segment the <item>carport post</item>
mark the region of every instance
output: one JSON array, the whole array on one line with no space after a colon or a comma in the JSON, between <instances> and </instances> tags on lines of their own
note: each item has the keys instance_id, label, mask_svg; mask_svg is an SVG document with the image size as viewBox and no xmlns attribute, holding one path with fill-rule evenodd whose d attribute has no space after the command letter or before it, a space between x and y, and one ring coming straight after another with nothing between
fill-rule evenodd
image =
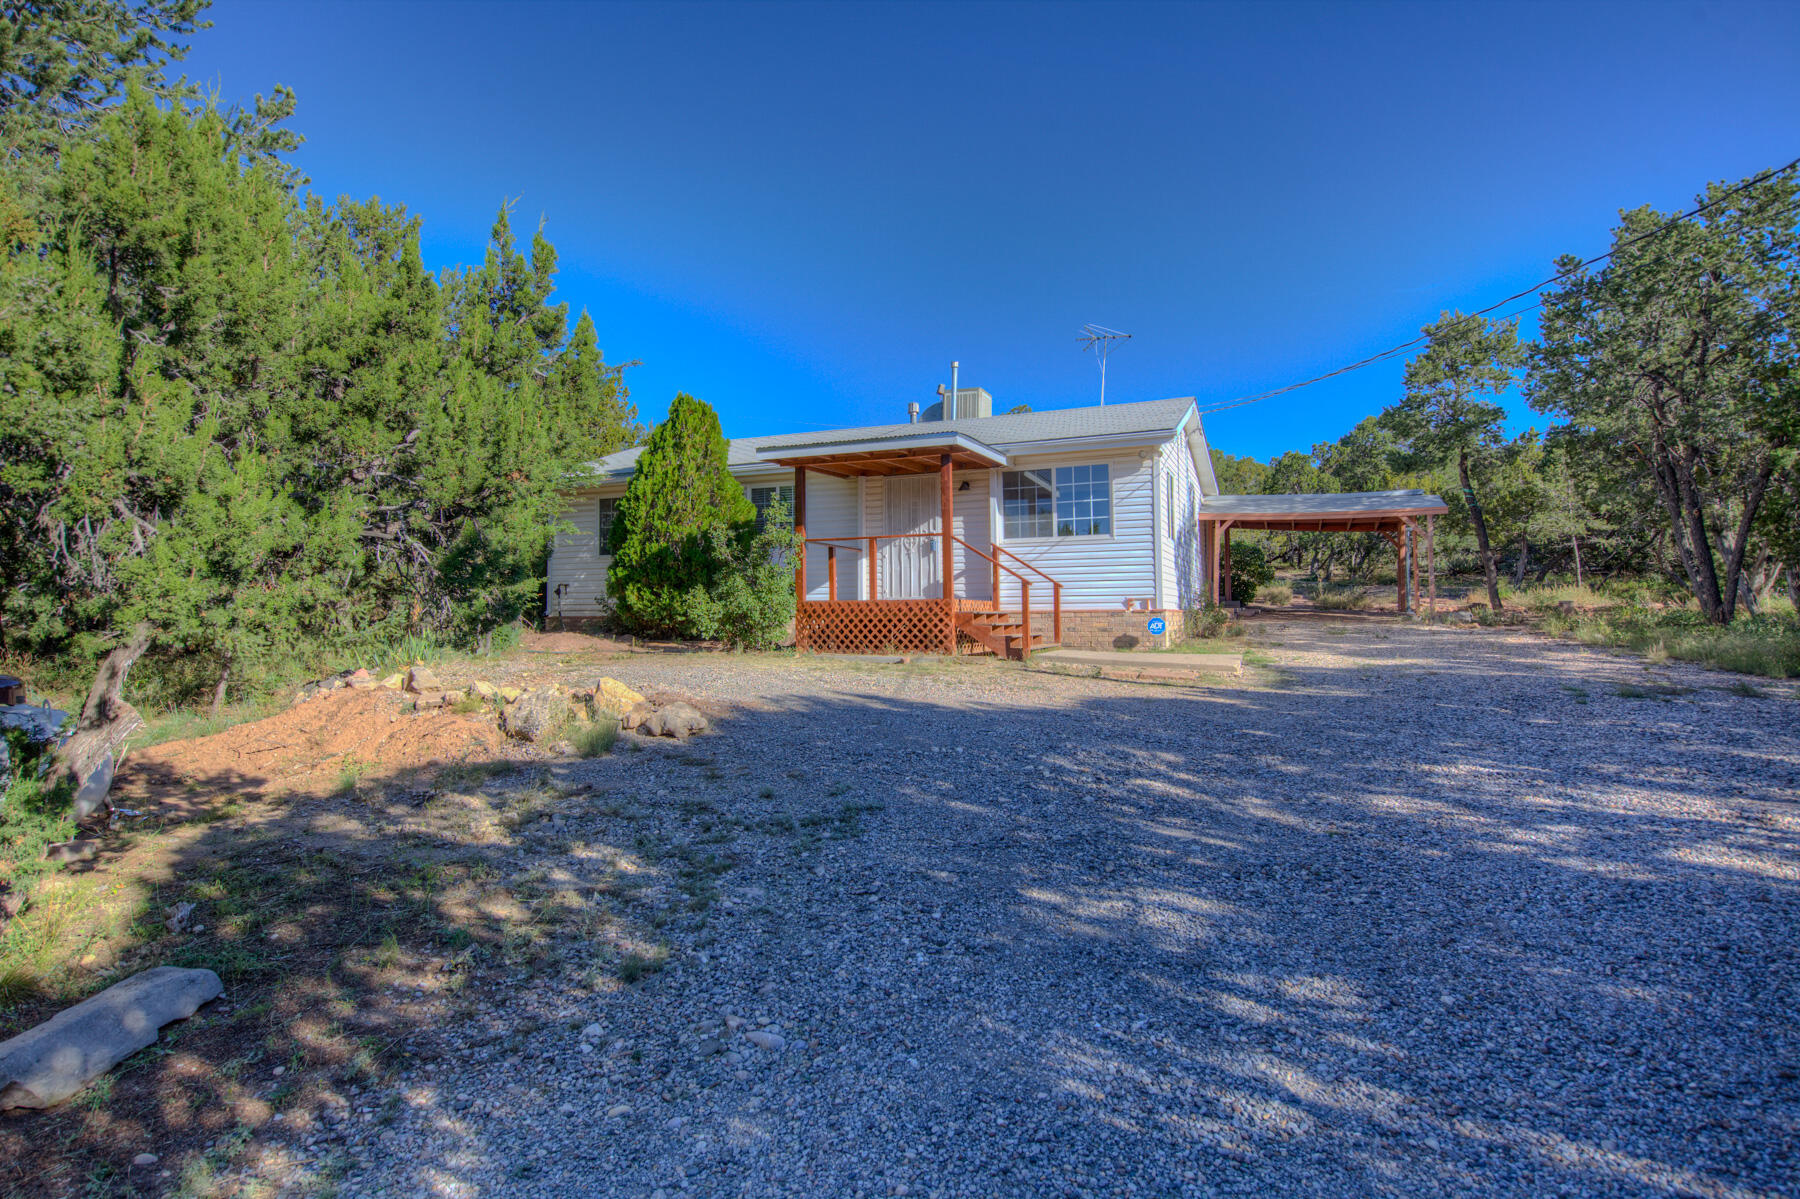
<instances>
[{"instance_id":1,"label":"carport post","mask_svg":"<svg viewBox=\"0 0 1800 1199\"><path fill-rule=\"evenodd\" d=\"M1410 585L1411 609L1416 612L1420 596L1419 591L1418 539L1416 518L1406 520L1408 544L1408 560L1410 571Z\"/></svg>"},{"instance_id":2,"label":"carport post","mask_svg":"<svg viewBox=\"0 0 1800 1199\"><path fill-rule=\"evenodd\" d=\"M1408 611L1406 576L1406 530L1403 524L1395 538L1396 560L1397 613L1403 615Z\"/></svg>"},{"instance_id":3,"label":"carport post","mask_svg":"<svg viewBox=\"0 0 1800 1199\"><path fill-rule=\"evenodd\" d=\"M1221 602L1229 602L1232 596L1232 585L1231 535L1228 526L1222 536L1221 551L1220 581L1222 593Z\"/></svg>"},{"instance_id":4,"label":"carport post","mask_svg":"<svg viewBox=\"0 0 1800 1199\"><path fill-rule=\"evenodd\" d=\"M1430 618L1431 622L1435 624L1436 614L1435 563L1434 516L1427 515L1427 552Z\"/></svg>"}]
</instances>

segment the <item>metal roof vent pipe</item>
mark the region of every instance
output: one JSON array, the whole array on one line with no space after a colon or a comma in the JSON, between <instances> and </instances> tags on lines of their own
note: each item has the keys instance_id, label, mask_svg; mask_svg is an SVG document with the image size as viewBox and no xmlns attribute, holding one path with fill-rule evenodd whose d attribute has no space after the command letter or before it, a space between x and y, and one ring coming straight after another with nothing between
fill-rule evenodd
<instances>
[{"instance_id":1,"label":"metal roof vent pipe","mask_svg":"<svg viewBox=\"0 0 1800 1199\"><path fill-rule=\"evenodd\" d=\"M907 403L907 411L910 424L918 424L920 420L920 416L921 406L916 401Z\"/></svg>"}]
</instances>

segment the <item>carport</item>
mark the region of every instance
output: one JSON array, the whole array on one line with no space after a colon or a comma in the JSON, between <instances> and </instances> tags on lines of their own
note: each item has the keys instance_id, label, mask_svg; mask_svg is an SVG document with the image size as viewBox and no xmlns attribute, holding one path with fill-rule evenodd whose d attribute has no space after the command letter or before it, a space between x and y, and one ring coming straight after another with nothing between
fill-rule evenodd
<instances>
[{"instance_id":1,"label":"carport","mask_svg":"<svg viewBox=\"0 0 1800 1199\"><path fill-rule=\"evenodd\" d=\"M1253 495L1218 495L1204 497L1198 517L1203 549L1206 556L1209 597L1213 603L1230 594L1231 532L1235 529L1289 532L1377 533L1389 542L1396 552L1398 606L1401 613L1417 610L1419 598L1418 526L1423 519L1428 597L1431 614L1435 617L1434 517L1448 513L1448 507L1441 498L1416 489L1368 492Z\"/></svg>"}]
</instances>

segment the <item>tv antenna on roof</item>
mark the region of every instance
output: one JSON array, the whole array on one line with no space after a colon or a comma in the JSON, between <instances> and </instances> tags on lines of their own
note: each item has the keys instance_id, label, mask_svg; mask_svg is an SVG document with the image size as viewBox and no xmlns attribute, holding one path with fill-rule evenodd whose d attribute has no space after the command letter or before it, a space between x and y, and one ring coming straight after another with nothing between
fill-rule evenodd
<instances>
[{"instance_id":1,"label":"tv antenna on roof","mask_svg":"<svg viewBox=\"0 0 1800 1199\"><path fill-rule=\"evenodd\" d=\"M1078 339L1085 350L1092 350L1096 352L1100 368L1100 404L1104 407L1105 401L1106 358L1116 342L1129 339L1132 335L1107 328L1089 322L1082 327Z\"/></svg>"}]
</instances>

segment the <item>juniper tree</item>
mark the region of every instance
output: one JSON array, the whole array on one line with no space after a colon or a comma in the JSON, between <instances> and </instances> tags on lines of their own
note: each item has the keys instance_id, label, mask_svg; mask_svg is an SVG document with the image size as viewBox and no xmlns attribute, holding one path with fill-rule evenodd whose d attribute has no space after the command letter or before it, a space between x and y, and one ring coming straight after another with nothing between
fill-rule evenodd
<instances>
[{"instance_id":1,"label":"juniper tree","mask_svg":"<svg viewBox=\"0 0 1800 1199\"><path fill-rule=\"evenodd\" d=\"M704 402L681 393L672 401L667 418L650 433L615 516L611 532L608 589L620 624L640 632L674 635L694 635L696 600L714 585L718 562L710 541L711 533L753 527L756 513L740 484L729 474L726 443L716 413Z\"/></svg>"}]
</instances>

